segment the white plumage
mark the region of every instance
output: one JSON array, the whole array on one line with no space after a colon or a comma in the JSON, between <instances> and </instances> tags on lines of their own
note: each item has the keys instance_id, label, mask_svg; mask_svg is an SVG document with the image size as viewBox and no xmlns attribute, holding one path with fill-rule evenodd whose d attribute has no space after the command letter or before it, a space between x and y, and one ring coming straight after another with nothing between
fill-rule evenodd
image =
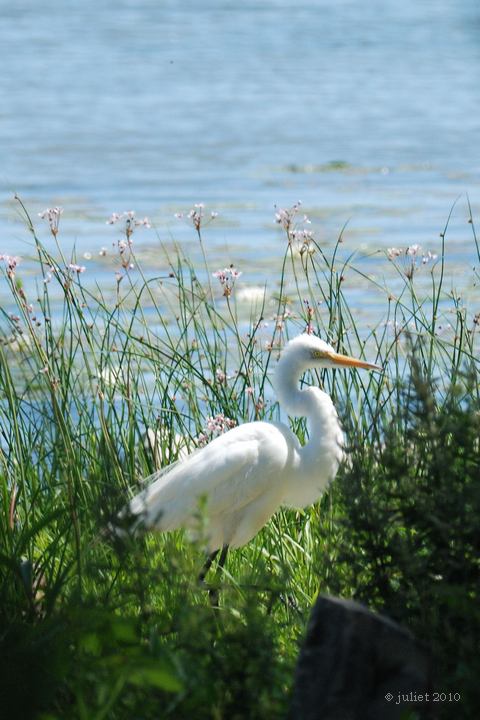
<instances>
[{"instance_id":1,"label":"white plumage","mask_svg":"<svg viewBox=\"0 0 480 720\"><path fill-rule=\"evenodd\" d=\"M287 344L278 363L274 384L278 399L289 415L307 416L310 441L302 447L294 433L283 423L252 422L233 428L180 461L155 473L147 480L150 484L129 503L129 513L138 517L138 523L147 528L166 531L182 528L198 529L199 504L205 499L205 532L209 549L213 551L224 546L238 547L248 543L281 506L300 508L310 505L320 497L331 479L335 476L343 455L343 436L336 411L329 396L317 387L299 388L299 380L306 370L313 368L350 366L381 370L377 366L339 354L328 343L309 335L300 335Z\"/></svg>"}]
</instances>

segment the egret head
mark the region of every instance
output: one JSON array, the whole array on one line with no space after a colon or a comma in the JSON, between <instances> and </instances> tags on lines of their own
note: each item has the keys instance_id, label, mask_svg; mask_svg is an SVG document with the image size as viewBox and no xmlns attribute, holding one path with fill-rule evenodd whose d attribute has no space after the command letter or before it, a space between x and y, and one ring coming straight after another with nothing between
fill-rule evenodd
<instances>
[{"instance_id":1,"label":"egret head","mask_svg":"<svg viewBox=\"0 0 480 720\"><path fill-rule=\"evenodd\" d=\"M291 367L296 366L301 372L311 368L349 368L353 367L371 370L382 371L382 368L374 364L345 355L339 353L330 345L326 342L315 336L306 334L302 334L289 341L283 351L281 358L280 363Z\"/></svg>"}]
</instances>

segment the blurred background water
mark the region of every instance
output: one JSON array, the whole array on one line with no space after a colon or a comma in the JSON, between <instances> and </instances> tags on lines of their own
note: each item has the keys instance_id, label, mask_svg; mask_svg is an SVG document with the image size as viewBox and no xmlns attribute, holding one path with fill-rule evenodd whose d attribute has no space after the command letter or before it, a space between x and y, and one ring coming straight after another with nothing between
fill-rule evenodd
<instances>
[{"instance_id":1,"label":"blurred background water","mask_svg":"<svg viewBox=\"0 0 480 720\"><path fill-rule=\"evenodd\" d=\"M173 216L199 202L221 214L208 230L209 251L221 265L234 261L256 283L280 264L286 242L274 220L274 205L286 207L300 199L321 245L331 246L346 221L345 252L357 251L369 273L386 264L383 256L371 255L380 248L415 244L438 253L443 225L458 196L448 236L448 254L455 267L472 269L475 256L466 198L468 192L475 216L480 216L480 7L477 0L335 0L260 0L253 2L174 0L18 0L14 3L1 0L0 147L0 253L31 255L31 241L11 198L16 191L40 224L42 237L50 243L48 232L35 215L45 207L64 206L61 238L68 252L75 241L79 255L93 255L85 262L92 276L106 271L97 257L100 248L111 243L115 232L104 223L113 211L133 210L152 219L157 230L137 232L136 241L154 267L157 237L178 239L195 255L199 250L193 230ZM469 273L463 270L454 281L472 288Z\"/></svg>"}]
</instances>

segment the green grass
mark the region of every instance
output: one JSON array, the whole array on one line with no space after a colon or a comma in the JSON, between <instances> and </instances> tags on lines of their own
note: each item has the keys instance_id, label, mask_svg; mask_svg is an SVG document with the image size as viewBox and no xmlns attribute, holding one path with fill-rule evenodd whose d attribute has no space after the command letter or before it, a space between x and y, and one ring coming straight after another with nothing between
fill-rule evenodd
<instances>
[{"instance_id":1,"label":"green grass","mask_svg":"<svg viewBox=\"0 0 480 720\"><path fill-rule=\"evenodd\" d=\"M394 293L382 282L372 280L342 252L342 236L328 253L302 232L296 209L282 217L286 252L275 292L247 314L236 301L237 284L225 296L210 271L204 226L193 227L201 246L202 265L196 269L180 249L157 242L165 271L145 274L136 260L128 227L117 248L118 276L108 288L91 285L63 254L54 225L55 253L46 250L22 204L35 249L36 283L22 284L22 267L6 268L1 293L4 342L0 346L0 647L0 691L9 717L54 719L147 718L282 718L287 711L295 661L312 605L318 592L356 598L391 615L411 629L433 657L435 690L461 692L463 701L454 708L437 708L445 717L470 718L478 706L479 574L479 438L478 315L448 287L448 223L442 235L442 256L422 268L420 257L403 253L384 266L395 273ZM158 429L162 456L175 460L180 436L191 449L205 431L208 417L222 414L238 423L280 417L270 388L270 374L283 342L308 327L343 351L384 365L384 375L337 371L305 380L322 383L336 401L349 438L349 459L320 503L302 512L280 511L248 546L230 553L224 572L210 578L221 587L221 607L214 612L196 579L204 560L202 546L189 543L181 532L122 539L109 536L107 524L155 466L155 458L143 441L148 427ZM349 305L343 278L348 272L385 302L381 320L366 328ZM303 419L290 419L301 440L308 440ZM480 258L472 218L472 252ZM421 272L429 279L428 292L417 283Z\"/></svg>"}]
</instances>

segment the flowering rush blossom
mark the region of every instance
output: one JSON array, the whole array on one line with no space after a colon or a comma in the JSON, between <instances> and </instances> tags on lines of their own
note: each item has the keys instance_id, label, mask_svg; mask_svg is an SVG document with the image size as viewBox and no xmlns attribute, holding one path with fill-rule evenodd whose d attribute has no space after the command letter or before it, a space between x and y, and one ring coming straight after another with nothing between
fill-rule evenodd
<instances>
[{"instance_id":1,"label":"flowering rush blossom","mask_svg":"<svg viewBox=\"0 0 480 720\"><path fill-rule=\"evenodd\" d=\"M302 257L305 252L313 252L311 245L314 237L313 231L300 226L301 222L304 225L310 225L311 221L305 213L303 218L300 222L296 219L300 211L301 201L297 201L292 207L287 209L283 208L276 208L275 221L286 231L288 239L290 245L295 244L297 250Z\"/></svg>"},{"instance_id":2,"label":"flowering rush blossom","mask_svg":"<svg viewBox=\"0 0 480 720\"><path fill-rule=\"evenodd\" d=\"M417 268L418 263L421 257L421 264L425 265L432 261L436 260L438 256L430 251L424 252L419 244L413 244L404 249L393 247L387 249L387 257L391 262L401 257L403 261L403 269L407 279L411 280Z\"/></svg>"},{"instance_id":3,"label":"flowering rush blossom","mask_svg":"<svg viewBox=\"0 0 480 720\"><path fill-rule=\"evenodd\" d=\"M78 274L85 272L86 268L85 266L81 266L75 263L71 263L67 266L71 271L75 272Z\"/></svg>"},{"instance_id":4,"label":"flowering rush blossom","mask_svg":"<svg viewBox=\"0 0 480 720\"><path fill-rule=\"evenodd\" d=\"M288 233L293 227L293 223L295 218L299 211L301 205L301 201L299 201L292 206L293 207L287 209L281 208L276 207L275 220L277 224L280 224ZM305 215L305 220L308 221L308 220Z\"/></svg>"},{"instance_id":5,"label":"flowering rush blossom","mask_svg":"<svg viewBox=\"0 0 480 720\"><path fill-rule=\"evenodd\" d=\"M136 227L142 226L147 228L151 228L150 220L146 216L142 219L137 218L135 211L132 210L121 213L114 212L106 222L106 224L114 225L120 222L124 222L124 230L128 240L133 233Z\"/></svg>"},{"instance_id":6,"label":"flowering rush blossom","mask_svg":"<svg viewBox=\"0 0 480 720\"><path fill-rule=\"evenodd\" d=\"M197 443L200 448L204 446L213 439L226 432L236 426L236 421L227 417L222 413L208 417L206 425L202 433L198 436Z\"/></svg>"},{"instance_id":7,"label":"flowering rush blossom","mask_svg":"<svg viewBox=\"0 0 480 720\"><path fill-rule=\"evenodd\" d=\"M407 247L406 249L393 247L387 249L387 256L389 260L393 260L398 257L405 256L416 258L422 256L422 265L437 259L438 255L428 251L426 253L422 253L422 247L418 244L414 244Z\"/></svg>"},{"instance_id":8,"label":"flowering rush blossom","mask_svg":"<svg viewBox=\"0 0 480 720\"><path fill-rule=\"evenodd\" d=\"M422 264L427 264L428 262L436 260L438 256L437 254L432 254L431 251L427 251L427 253L423 255L422 260Z\"/></svg>"},{"instance_id":9,"label":"flowering rush blossom","mask_svg":"<svg viewBox=\"0 0 480 720\"><path fill-rule=\"evenodd\" d=\"M219 367L215 369L215 380L218 384L223 385L221 384L226 384L228 378L227 377L226 373Z\"/></svg>"},{"instance_id":10,"label":"flowering rush blossom","mask_svg":"<svg viewBox=\"0 0 480 720\"><path fill-rule=\"evenodd\" d=\"M134 265L131 261L132 247L133 241L132 236L136 228L142 226L147 228L151 228L151 224L147 216L142 219L137 218L134 210L121 213L113 213L106 224L114 225L120 222L123 226L122 228L125 238L113 243L114 248L117 243L121 264L123 269L133 269ZM102 257L106 255L106 249L102 248L99 253Z\"/></svg>"},{"instance_id":11,"label":"flowering rush blossom","mask_svg":"<svg viewBox=\"0 0 480 720\"><path fill-rule=\"evenodd\" d=\"M15 275L15 271L17 266L21 260L21 258L17 256L13 256L6 254L0 254L0 261L5 261L7 275L10 279L14 279Z\"/></svg>"},{"instance_id":12,"label":"flowering rush blossom","mask_svg":"<svg viewBox=\"0 0 480 720\"><path fill-rule=\"evenodd\" d=\"M55 237L57 236L58 232L60 217L63 213L63 208L57 206L52 208L48 208L37 214L41 219L45 219L49 224L51 233Z\"/></svg>"},{"instance_id":13,"label":"flowering rush blossom","mask_svg":"<svg viewBox=\"0 0 480 720\"><path fill-rule=\"evenodd\" d=\"M387 256L389 260L393 260L397 257L399 257L403 253L402 249L396 248L397 247L392 247L387 249Z\"/></svg>"},{"instance_id":14,"label":"flowering rush blossom","mask_svg":"<svg viewBox=\"0 0 480 720\"><path fill-rule=\"evenodd\" d=\"M218 270L211 275L218 279L223 289L223 295L227 297L231 295L235 282L243 273L239 271L232 265L230 267Z\"/></svg>"},{"instance_id":15,"label":"flowering rush blossom","mask_svg":"<svg viewBox=\"0 0 480 720\"><path fill-rule=\"evenodd\" d=\"M190 210L186 215L183 213L175 213L175 217L178 219L185 219L192 224L196 231L199 232L202 224L205 224L205 212L204 214L205 207L204 203L197 203ZM218 216L218 212L212 211L209 216L209 223L213 220Z\"/></svg>"},{"instance_id":16,"label":"flowering rush blossom","mask_svg":"<svg viewBox=\"0 0 480 720\"><path fill-rule=\"evenodd\" d=\"M302 257L306 253L312 254L315 251L315 247L311 244L314 239L314 235L313 231L305 229L295 229L290 232L291 241L294 241L296 245L296 248Z\"/></svg>"},{"instance_id":17,"label":"flowering rush blossom","mask_svg":"<svg viewBox=\"0 0 480 720\"><path fill-rule=\"evenodd\" d=\"M307 324L304 332L309 335L315 334L314 333L313 321L314 317L314 308L312 307L307 299L305 299L304 302L306 310Z\"/></svg>"},{"instance_id":18,"label":"flowering rush blossom","mask_svg":"<svg viewBox=\"0 0 480 720\"><path fill-rule=\"evenodd\" d=\"M263 410L265 406L265 402L263 397L259 396L255 400L255 389L251 386L245 387L245 393L248 398L252 400L254 405L256 418L258 418L259 413Z\"/></svg>"},{"instance_id":19,"label":"flowering rush blossom","mask_svg":"<svg viewBox=\"0 0 480 720\"><path fill-rule=\"evenodd\" d=\"M406 250L406 255L413 256L417 256L419 252L421 249L420 245L416 244L410 246L408 246Z\"/></svg>"}]
</instances>

